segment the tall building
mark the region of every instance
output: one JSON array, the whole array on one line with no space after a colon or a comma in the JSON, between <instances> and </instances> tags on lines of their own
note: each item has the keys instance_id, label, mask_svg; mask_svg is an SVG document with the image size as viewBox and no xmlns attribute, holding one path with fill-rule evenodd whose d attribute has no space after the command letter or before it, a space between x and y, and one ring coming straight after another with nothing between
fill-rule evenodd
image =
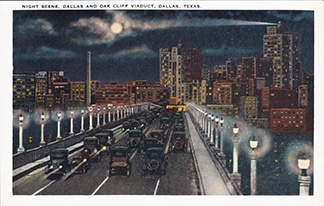
<instances>
[{"instance_id":1,"label":"tall building","mask_svg":"<svg viewBox=\"0 0 324 206\"><path fill-rule=\"evenodd\" d=\"M206 80L198 81L200 80L193 80L191 84L190 82L189 95L189 102L193 102L197 104L205 104L206 102L206 93L207 91Z\"/></svg>"},{"instance_id":2,"label":"tall building","mask_svg":"<svg viewBox=\"0 0 324 206\"><path fill-rule=\"evenodd\" d=\"M54 108L59 108L57 109L63 110L67 109L67 102L69 101L70 97L70 85L68 81L61 82L59 81L57 82L53 82L52 85L52 89L54 97Z\"/></svg>"},{"instance_id":3,"label":"tall building","mask_svg":"<svg viewBox=\"0 0 324 206\"><path fill-rule=\"evenodd\" d=\"M182 89L182 82L184 78L183 63L183 59L181 53L181 52L178 47L174 47L170 48L161 48L159 53L160 57L159 59L160 75L160 81L163 86L170 88L171 96L172 98L176 98L179 100L183 99L184 94L182 93L184 89L183 87Z\"/></svg>"},{"instance_id":4,"label":"tall building","mask_svg":"<svg viewBox=\"0 0 324 206\"><path fill-rule=\"evenodd\" d=\"M226 61L226 65L228 76L228 80L235 80L237 77L237 64L236 60L232 59L230 59Z\"/></svg>"},{"instance_id":5,"label":"tall building","mask_svg":"<svg viewBox=\"0 0 324 206\"><path fill-rule=\"evenodd\" d=\"M251 79L256 77L257 69L257 58L255 57L242 57L241 70L240 75L241 79L245 80L247 79Z\"/></svg>"},{"instance_id":6,"label":"tall building","mask_svg":"<svg viewBox=\"0 0 324 206\"><path fill-rule=\"evenodd\" d=\"M47 102L46 97L49 91L49 83L48 76L46 71L40 71L35 74L36 90L35 88L36 102L36 108L41 108L45 109L47 108L46 103Z\"/></svg>"},{"instance_id":7,"label":"tall building","mask_svg":"<svg viewBox=\"0 0 324 206\"><path fill-rule=\"evenodd\" d=\"M289 89L293 89L297 92L299 86L301 81L301 72L300 41L300 37L298 33L287 32L285 31L281 22L280 22L275 26L271 26L267 27L267 34L263 36L263 55L264 57L272 59L273 63L273 78L272 87L285 88Z\"/></svg>"},{"instance_id":8,"label":"tall building","mask_svg":"<svg viewBox=\"0 0 324 206\"><path fill-rule=\"evenodd\" d=\"M35 74L33 73L15 73L17 74L13 74L13 109L19 109L25 111L31 111L35 109L36 104L35 85L36 85L35 80Z\"/></svg>"},{"instance_id":9,"label":"tall building","mask_svg":"<svg viewBox=\"0 0 324 206\"><path fill-rule=\"evenodd\" d=\"M85 103L86 95L86 83L82 81L70 81L70 100L84 101Z\"/></svg>"},{"instance_id":10,"label":"tall building","mask_svg":"<svg viewBox=\"0 0 324 206\"><path fill-rule=\"evenodd\" d=\"M257 118L258 116L258 101L256 96L241 96L240 101L240 107L239 111L240 115L244 120L249 121L250 121Z\"/></svg>"},{"instance_id":11,"label":"tall building","mask_svg":"<svg viewBox=\"0 0 324 206\"><path fill-rule=\"evenodd\" d=\"M271 86L273 81L273 63L272 59L268 58L257 58L256 61L257 61L256 66L256 76L259 77L263 77L265 80L265 85L267 86Z\"/></svg>"},{"instance_id":12,"label":"tall building","mask_svg":"<svg viewBox=\"0 0 324 206\"><path fill-rule=\"evenodd\" d=\"M263 87L261 91L261 117L268 117L269 115L270 110L274 108L296 108L296 101L297 99L295 91L292 89L273 88L269 87Z\"/></svg>"},{"instance_id":13,"label":"tall building","mask_svg":"<svg viewBox=\"0 0 324 206\"><path fill-rule=\"evenodd\" d=\"M193 82L201 81L205 75L203 73L202 56L200 50L197 48L185 48L180 40L177 47L167 48L160 48L160 80L161 84L165 87L170 88L171 96L172 99L181 104L192 100L191 94L193 93L191 90ZM204 102L206 97L202 97Z\"/></svg>"},{"instance_id":14,"label":"tall building","mask_svg":"<svg viewBox=\"0 0 324 206\"><path fill-rule=\"evenodd\" d=\"M232 83L230 82L219 82L215 81L214 84L213 89L214 87L213 96L213 103L217 104L218 105L231 105L232 103Z\"/></svg>"},{"instance_id":15,"label":"tall building","mask_svg":"<svg viewBox=\"0 0 324 206\"><path fill-rule=\"evenodd\" d=\"M182 54L184 57L184 82L192 82L193 80L197 80L201 81L202 79L202 56L200 50L197 48L183 48L182 50Z\"/></svg>"},{"instance_id":16,"label":"tall building","mask_svg":"<svg viewBox=\"0 0 324 206\"><path fill-rule=\"evenodd\" d=\"M212 76L212 82L216 81L217 80L228 80L228 74L226 65L215 65L213 69Z\"/></svg>"}]
</instances>

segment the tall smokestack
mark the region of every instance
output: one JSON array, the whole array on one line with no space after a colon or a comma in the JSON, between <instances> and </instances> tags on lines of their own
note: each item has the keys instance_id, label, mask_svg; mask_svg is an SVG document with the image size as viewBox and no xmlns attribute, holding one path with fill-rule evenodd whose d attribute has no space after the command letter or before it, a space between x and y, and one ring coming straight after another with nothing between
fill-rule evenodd
<instances>
[{"instance_id":1,"label":"tall smokestack","mask_svg":"<svg viewBox=\"0 0 324 206\"><path fill-rule=\"evenodd\" d=\"M86 106L90 106L91 104L91 53L89 50L87 53L87 72L86 89L87 89L86 92Z\"/></svg>"}]
</instances>

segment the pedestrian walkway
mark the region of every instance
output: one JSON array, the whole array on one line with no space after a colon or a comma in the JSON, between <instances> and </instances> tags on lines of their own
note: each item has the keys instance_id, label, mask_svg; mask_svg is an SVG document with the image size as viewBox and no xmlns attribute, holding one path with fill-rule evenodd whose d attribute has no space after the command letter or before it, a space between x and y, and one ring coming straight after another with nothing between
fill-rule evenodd
<instances>
[{"instance_id":1,"label":"pedestrian walkway","mask_svg":"<svg viewBox=\"0 0 324 206\"><path fill-rule=\"evenodd\" d=\"M196 158L199 164L197 165L199 172L201 184L205 195L230 195L230 192L219 172L216 167L199 135L188 113L187 112L186 116L188 128L189 130L193 148L192 147L193 154Z\"/></svg>"}]
</instances>

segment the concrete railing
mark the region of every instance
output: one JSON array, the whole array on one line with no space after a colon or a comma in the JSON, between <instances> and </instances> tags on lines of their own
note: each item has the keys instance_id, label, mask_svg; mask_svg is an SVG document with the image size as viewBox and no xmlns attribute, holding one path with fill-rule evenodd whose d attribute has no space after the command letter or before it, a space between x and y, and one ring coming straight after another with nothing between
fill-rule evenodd
<instances>
[{"instance_id":1,"label":"concrete railing","mask_svg":"<svg viewBox=\"0 0 324 206\"><path fill-rule=\"evenodd\" d=\"M114 122L109 123L102 127L92 129L84 132L71 135L62 139L63 140L58 140L51 142L44 146L31 149L21 153L17 153L13 155L13 169L15 169L29 163L45 157L49 154L52 149L60 147L68 147L78 143L82 141L84 137L93 135L99 130L105 128L113 128L123 122L123 120L119 120Z\"/></svg>"},{"instance_id":2,"label":"concrete railing","mask_svg":"<svg viewBox=\"0 0 324 206\"><path fill-rule=\"evenodd\" d=\"M214 145L210 143L210 140L208 139L206 134L197 121L197 120L189 109L188 112L191 119L195 126L196 130L197 131L209 154L213 161L215 166L219 172L222 178L226 184L228 189L232 195L243 195L243 194L239 185L231 178L231 174L226 167L226 166L219 155L219 151L217 151Z\"/></svg>"},{"instance_id":3,"label":"concrete railing","mask_svg":"<svg viewBox=\"0 0 324 206\"><path fill-rule=\"evenodd\" d=\"M150 109L161 106L151 103L141 103L137 104L131 106L136 109L134 109L133 113L123 119L117 120L113 122L107 123L105 126L97 128L80 133L68 136L60 140L55 141L51 142L44 146L31 149L21 153L17 153L13 155L13 169L19 168L24 165L35 161L45 157L49 154L52 149L60 147L68 147L82 141L84 137L93 135L99 130L103 128L113 128L121 123L125 120L131 118L135 118L143 112Z\"/></svg>"}]
</instances>

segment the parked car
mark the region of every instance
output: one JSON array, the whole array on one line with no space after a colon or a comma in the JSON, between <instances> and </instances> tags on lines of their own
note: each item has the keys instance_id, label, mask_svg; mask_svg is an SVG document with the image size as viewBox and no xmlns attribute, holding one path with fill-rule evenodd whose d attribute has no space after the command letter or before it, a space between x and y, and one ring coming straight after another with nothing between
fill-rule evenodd
<instances>
[{"instance_id":1,"label":"parked car","mask_svg":"<svg viewBox=\"0 0 324 206\"><path fill-rule=\"evenodd\" d=\"M188 143L185 132L181 131L174 131L171 137L170 145L169 149L172 151L181 151L185 152L187 149Z\"/></svg>"},{"instance_id":2,"label":"parked car","mask_svg":"<svg viewBox=\"0 0 324 206\"><path fill-rule=\"evenodd\" d=\"M162 147L151 147L149 148L148 148L145 154L143 163L142 167L142 171L141 174L144 175L149 174L154 175L152 174L165 175L166 173L166 168L168 163L168 159L165 155Z\"/></svg>"},{"instance_id":3,"label":"parked car","mask_svg":"<svg viewBox=\"0 0 324 206\"><path fill-rule=\"evenodd\" d=\"M117 174L125 174L128 176L130 176L131 170L131 164L129 155L129 151L128 147L124 146L116 146L118 145L111 147L110 158L109 167L108 171L108 175Z\"/></svg>"}]
</instances>

